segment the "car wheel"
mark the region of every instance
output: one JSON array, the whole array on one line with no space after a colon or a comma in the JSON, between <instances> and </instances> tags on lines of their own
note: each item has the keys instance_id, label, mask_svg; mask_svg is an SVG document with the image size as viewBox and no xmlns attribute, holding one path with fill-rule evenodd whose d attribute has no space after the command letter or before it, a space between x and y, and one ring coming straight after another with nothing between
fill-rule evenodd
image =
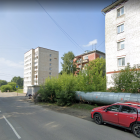
<instances>
[{"instance_id":1,"label":"car wheel","mask_svg":"<svg viewBox=\"0 0 140 140\"><path fill-rule=\"evenodd\" d=\"M140 124L134 124L132 128L133 133L136 137L140 138Z\"/></svg>"},{"instance_id":2,"label":"car wheel","mask_svg":"<svg viewBox=\"0 0 140 140\"><path fill-rule=\"evenodd\" d=\"M95 114L94 117L94 121L95 123L100 125L101 123L102 125L102 118L100 114Z\"/></svg>"}]
</instances>

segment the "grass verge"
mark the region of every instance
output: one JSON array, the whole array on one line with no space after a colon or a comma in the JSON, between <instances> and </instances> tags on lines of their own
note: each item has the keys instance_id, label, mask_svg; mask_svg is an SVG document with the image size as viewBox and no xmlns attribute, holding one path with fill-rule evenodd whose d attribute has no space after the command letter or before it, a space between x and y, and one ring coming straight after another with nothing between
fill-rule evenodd
<instances>
[{"instance_id":1,"label":"grass verge","mask_svg":"<svg viewBox=\"0 0 140 140\"><path fill-rule=\"evenodd\" d=\"M73 105L69 107L71 108L78 109L91 110L96 107L99 107L95 104L96 105L84 104L76 103L78 104L73 104Z\"/></svg>"},{"instance_id":2,"label":"grass verge","mask_svg":"<svg viewBox=\"0 0 140 140\"><path fill-rule=\"evenodd\" d=\"M18 93L23 93L23 89L18 89Z\"/></svg>"},{"instance_id":3,"label":"grass verge","mask_svg":"<svg viewBox=\"0 0 140 140\"><path fill-rule=\"evenodd\" d=\"M95 105L86 104L76 103L70 106L62 106L65 107L76 109L80 109L83 110L81 109L86 110L92 110L93 108L98 107L95 103ZM51 103L41 102L36 103L39 105L55 106L59 106L55 103Z\"/></svg>"}]
</instances>

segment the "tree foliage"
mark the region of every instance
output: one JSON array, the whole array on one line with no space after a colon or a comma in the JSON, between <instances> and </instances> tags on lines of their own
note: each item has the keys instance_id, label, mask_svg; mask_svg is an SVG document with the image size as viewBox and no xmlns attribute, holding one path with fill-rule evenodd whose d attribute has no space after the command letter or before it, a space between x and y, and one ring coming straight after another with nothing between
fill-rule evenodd
<instances>
[{"instance_id":1,"label":"tree foliage","mask_svg":"<svg viewBox=\"0 0 140 140\"><path fill-rule=\"evenodd\" d=\"M14 82L10 82L7 84L11 86L13 91L16 91L16 83Z\"/></svg>"},{"instance_id":2,"label":"tree foliage","mask_svg":"<svg viewBox=\"0 0 140 140\"><path fill-rule=\"evenodd\" d=\"M94 60L93 60L88 63L89 64L85 66L85 70L82 70L77 77L77 87L76 89L80 91L105 91L106 89L106 82L105 65L105 59L103 58L98 58Z\"/></svg>"},{"instance_id":3,"label":"tree foliage","mask_svg":"<svg viewBox=\"0 0 140 140\"><path fill-rule=\"evenodd\" d=\"M18 85L21 89L23 86L23 78L19 77L21 76L16 77L16 76L12 78L11 82L15 82L17 86Z\"/></svg>"},{"instance_id":4,"label":"tree foliage","mask_svg":"<svg viewBox=\"0 0 140 140\"><path fill-rule=\"evenodd\" d=\"M64 54L63 57L60 58L64 61L61 63L62 67L62 72L64 72L68 74L73 73L74 73L75 70L76 72L76 66L73 62L74 57L75 57L73 53L74 52L69 51L69 52Z\"/></svg>"},{"instance_id":5,"label":"tree foliage","mask_svg":"<svg viewBox=\"0 0 140 140\"><path fill-rule=\"evenodd\" d=\"M130 66L129 62L126 67L124 68L126 69L122 69L121 72L117 73L112 76L114 83L114 88L111 89L114 90L118 92L128 92L137 93L139 92L140 94L140 68L138 69L135 67L130 67Z\"/></svg>"},{"instance_id":6,"label":"tree foliage","mask_svg":"<svg viewBox=\"0 0 140 140\"><path fill-rule=\"evenodd\" d=\"M63 74L58 76L58 78L54 77L50 78L52 79L48 78L47 77L45 84L41 86L40 90L38 92L39 96L40 94L40 98L42 101L49 102L55 102L59 105L62 106L67 105L67 106L72 104L75 100L75 98L74 85L76 84L74 79L77 78L72 75L74 74L69 74L63 73Z\"/></svg>"},{"instance_id":7,"label":"tree foliage","mask_svg":"<svg viewBox=\"0 0 140 140\"><path fill-rule=\"evenodd\" d=\"M7 83L7 81L5 80L0 80L0 88L2 85L6 85Z\"/></svg>"},{"instance_id":8,"label":"tree foliage","mask_svg":"<svg viewBox=\"0 0 140 140\"><path fill-rule=\"evenodd\" d=\"M47 78L45 84L41 86L40 90L38 92L39 96L42 101L51 102L55 102L59 105L63 106L66 105L71 105L74 101L75 103L75 91L105 91L106 89L106 83L105 64L105 59L101 58L102 59L97 58L99 59L94 60L88 64L85 71L81 71L80 74L75 76L71 73L70 74L64 73L61 76L61 74L57 77Z\"/></svg>"}]
</instances>

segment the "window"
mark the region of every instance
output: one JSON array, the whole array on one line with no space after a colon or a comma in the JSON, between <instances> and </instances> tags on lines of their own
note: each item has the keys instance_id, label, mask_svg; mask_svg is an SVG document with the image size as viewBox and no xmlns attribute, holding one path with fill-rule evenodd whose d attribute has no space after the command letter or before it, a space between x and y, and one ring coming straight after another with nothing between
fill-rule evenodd
<instances>
[{"instance_id":1,"label":"window","mask_svg":"<svg viewBox=\"0 0 140 140\"><path fill-rule=\"evenodd\" d=\"M51 67L48 69L51 70Z\"/></svg>"},{"instance_id":2,"label":"window","mask_svg":"<svg viewBox=\"0 0 140 140\"><path fill-rule=\"evenodd\" d=\"M118 34L124 31L124 24L117 26L117 32Z\"/></svg>"},{"instance_id":3,"label":"window","mask_svg":"<svg viewBox=\"0 0 140 140\"><path fill-rule=\"evenodd\" d=\"M119 58L118 61L118 66L125 66L125 58Z\"/></svg>"},{"instance_id":4,"label":"window","mask_svg":"<svg viewBox=\"0 0 140 140\"><path fill-rule=\"evenodd\" d=\"M51 62L50 65L51 67Z\"/></svg>"},{"instance_id":5,"label":"window","mask_svg":"<svg viewBox=\"0 0 140 140\"><path fill-rule=\"evenodd\" d=\"M113 105L109 107L108 106L107 111L109 111L119 112L120 105Z\"/></svg>"},{"instance_id":6,"label":"window","mask_svg":"<svg viewBox=\"0 0 140 140\"><path fill-rule=\"evenodd\" d=\"M100 55L99 54L99 58L106 58L104 56Z\"/></svg>"},{"instance_id":7,"label":"window","mask_svg":"<svg viewBox=\"0 0 140 140\"><path fill-rule=\"evenodd\" d=\"M84 59L88 59L88 56L85 56Z\"/></svg>"},{"instance_id":8,"label":"window","mask_svg":"<svg viewBox=\"0 0 140 140\"><path fill-rule=\"evenodd\" d=\"M51 72L49 72L49 75L51 75Z\"/></svg>"},{"instance_id":9,"label":"window","mask_svg":"<svg viewBox=\"0 0 140 140\"><path fill-rule=\"evenodd\" d=\"M120 7L122 8L117 9L117 17L118 17L124 14L124 7Z\"/></svg>"},{"instance_id":10,"label":"window","mask_svg":"<svg viewBox=\"0 0 140 140\"><path fill-rule=\"evenodd\" d=\"M137 110L134 108L127 106L122 106L121 112L124 113L126 113L137 114Z\"/></svg>"},{"instance_id":11,"label":"window","mask_svg":"<svg viewBox=\"0 0 140 140\"><path fill-rule=\"evenodd\" d=\"M50 56L51 58L51 53Z\"/></svg>"},{"instance_id":12,"label":"window","mask_svg":"<svg viewBox=\"0 0 140 140\"><path fill-rule=\"evenodd\" d=\"M51 62L51 59L50 60Z\"/></svg>"},{"instance_id":13,"label":"window","mask_svg":"<svg viewBox=\"0 0 140 140\"><path fill-rule=\"evenodd\" d=\"M117 45L118 50L124 49L125 45L125 41L120 41L122 42L118 42Z\"/></svg>"}]
</instances>

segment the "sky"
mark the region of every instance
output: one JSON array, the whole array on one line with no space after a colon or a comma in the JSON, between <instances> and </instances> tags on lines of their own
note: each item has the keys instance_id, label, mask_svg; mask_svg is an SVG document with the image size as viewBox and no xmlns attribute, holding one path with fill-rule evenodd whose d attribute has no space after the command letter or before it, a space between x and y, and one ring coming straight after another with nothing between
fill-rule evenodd
<instances>
[{"instance_id":1,"label":"sky","mask_svg":"<svg viewBox=\"0 0 140 140\"><path fill-rule=\"evenodd\" d=\"M50 0L29 0L31 1L21 0L13 1L1 0L0 3L0 79L5 80L9 82L15 76L24 77L24 53L33 48L41 47L53 50L59 51L59 73L62 69L61 64L62 61L61 58L66 52L72 51L75 56L78 55L83 54L85 50L94 50L96 45L96 50L100 51L105 52L105 17L101 11L104 8L109 5L114 1L110 0L97 0L99 1L91 0Z\"/></svg>"}]
</instances>

